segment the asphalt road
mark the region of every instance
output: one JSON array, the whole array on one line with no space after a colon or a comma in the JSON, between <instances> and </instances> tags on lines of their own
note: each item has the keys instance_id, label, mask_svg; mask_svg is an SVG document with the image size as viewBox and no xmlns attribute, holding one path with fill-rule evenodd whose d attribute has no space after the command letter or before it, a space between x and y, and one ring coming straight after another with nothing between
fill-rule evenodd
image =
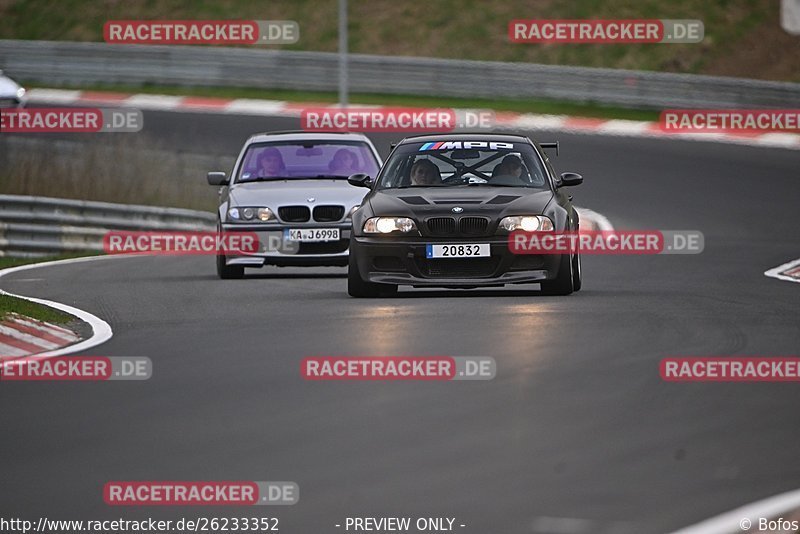
<instances>
[{"instance_id":1,"label":"asphalt road","mask_svg":"<svg viewBox=\"0 0 800 534\"><path fill-rule=\"evenodd\" d=\"M800 487L798 384L675 384L660 381L658 362L669 355L796 355L800 346L800 286L764 277L762 271L800 256L798 152L716 144L553 134L563 143L556 169L583 172L586 183L574 191L576 204L605 213L618 228L702 230L707 248L700 255L585 257L583 291L568 297L542 297L536 289L442 291L404 290L394 299L358 300L347 298L344 268L264 269L241 281L216 280L212 258L118 258L22 272L2 278L4 290L61 301L94 313L111 323L115 336L91 354L114 356L150 356L155 374L148 382L70 383L0 383L0 517L79 519L275 515L286 533L334 533L347 516L454 516L461 532L515 534L547 531L548 517L584 519L571 532L667 532L754 500ZM110 508L102 502L102 486L109 480L293 480L300 485L301 501L291 508ZM305 382L300 378L300 359L314 355L411 355L494 356L498 377L488 382L413 383ZM163 137L164 145L233 154L249 132L291 127L293 120L147 112L147 131ZM386 154L390 136L376 136Z\"/></svg>"}]
</instances>

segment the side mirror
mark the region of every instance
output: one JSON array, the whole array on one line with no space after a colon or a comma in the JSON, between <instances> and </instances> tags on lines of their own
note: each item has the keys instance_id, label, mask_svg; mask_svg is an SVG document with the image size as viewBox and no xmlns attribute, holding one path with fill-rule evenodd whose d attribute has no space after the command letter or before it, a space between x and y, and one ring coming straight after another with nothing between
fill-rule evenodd
<instances>
[{"instance_id":1,"label":"side mirror","mask_svg":"<svg viewBox=\"0 0 800 534\"><path fill-rule=\"evenodd\" d=\"M207 180L209 185L216 186L228 185L228 180L225 172L209 172L207 175Z\"/></svg>"},{"instance_id":2,"label":"side mirror","mask_svg":"<svg viewBox=\"0 0 800 534\"><path fill-rule=\"evenodd\" d=\"M583 181L582 175L576 173L570 172L566 172L561 174L561 186L575 186L580 185Z\"/></svg>"},{"instance_id":3,"label":"side mirror","mask_svg":"<svg viewBox=\"0 0 800 534\"><path fill-rule=\"evenodd\" d=\"M347 181L351 185L359 187L366 187L368 188L372 186L372 180L370 176L366 174L362 173L357 173L359 174L354 174L348 177Z\"/></svg>"}]
</instances>

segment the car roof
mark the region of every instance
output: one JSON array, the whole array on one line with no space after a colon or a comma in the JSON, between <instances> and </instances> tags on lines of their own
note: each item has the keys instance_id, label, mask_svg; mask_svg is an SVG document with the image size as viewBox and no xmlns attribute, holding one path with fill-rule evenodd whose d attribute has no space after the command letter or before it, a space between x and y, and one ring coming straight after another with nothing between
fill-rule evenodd
<instances>
[{"instance_id":1,"label":"car roof","mask_svg":"<svg viewBox=\"0 0 800 534\"><path fill-rule=\"evenodd\" d=\"M339 141L347 140L354 141L365 141L370 143L369 139L364 135L359 133L341 132L310 132L299 130L283 131L266 132L254 134L248 138L248 142L288 141L318 141L322 140Z\"/></svg>"},{"instance_id":2,"label":"car roof","mask_svg":"<svg viewBox=\"0 0 800 534\"><path fill-rule=\"evenodd\" d=\"M495 141L500 142L507 141L511 142L515 141L529 143L529 138L523 135L513 134L503 134L479 132L475 133L461 133L455 134L451 133L435 134L429 134L406 137L397 144L439 141Z\"/></svg>"}]
</instances>

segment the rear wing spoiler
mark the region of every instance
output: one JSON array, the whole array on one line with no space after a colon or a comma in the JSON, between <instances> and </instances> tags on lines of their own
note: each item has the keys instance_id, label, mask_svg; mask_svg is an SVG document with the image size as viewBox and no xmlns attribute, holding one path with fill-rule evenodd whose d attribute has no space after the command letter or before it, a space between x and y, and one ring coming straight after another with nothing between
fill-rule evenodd
<instances>
[{"instance_id":1,"label":"rear wing spoiler","mask_svg":"<svg viewBox=\"0 0 800 534\"><path fill-rule=\"evenodd\" d=\"M559 143L560 142L557 141L553 142L544 142L540 143L540 146L544 149L555 149L557 157L559 154Z\"/></svg>"}]
</instances>

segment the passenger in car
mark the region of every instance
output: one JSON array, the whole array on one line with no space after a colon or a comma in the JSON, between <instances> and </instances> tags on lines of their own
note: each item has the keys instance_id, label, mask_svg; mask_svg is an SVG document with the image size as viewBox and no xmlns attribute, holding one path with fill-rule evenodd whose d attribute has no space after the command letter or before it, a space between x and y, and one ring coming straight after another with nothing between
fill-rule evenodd
<instances>
[{"instance_id":1,"label":"passenger in car","mask_svg":"<svg viewBox=\"0 0 800 534\"><path fill-rule=\"evenodd\" d=\"M537 186L544 185L545 182L544 177L536 173L531 177L529 172L523 161L518 156L510 154L504 157L501 163L496 166L492 173L492 178L498 177L515 178L525 183L532 183Z\"/></svg>"},{"instance_id":2,"label":"passenger in car","mask_svg":"<svg viewBox=\"0 0 800 534\"><path fill-rule=\"evenodd\" d=\"M347 149L339 149L335 154L329 165L329 170L334 173L339 173L348 176L358 171L359 171L357 158L353 152Z\"/></svg>"},{"instance_id":3,"label":"passenger in car","mask_svg":"<svg viewBox=\"0 0 800 534\"><path fill-rule=\"evenodd\" d=\"M259 177L271 177L286 176L286 169L284 161L280 152L277 148L271 147L267 147L258 155L258 171L257 173Z\"/></svg>"},{"instance_id":4,"label":"passenger in car","mask_svg":"<svg viewBox=\"0 0 800 534\"><path fill-rule=\"evenodd\" d=\"M492 177L505 176L510 176L516 178L521 178L523 174L523 164L519 157L514 155L508 155L493 169Z\"/></svg>"}]
</instances>

